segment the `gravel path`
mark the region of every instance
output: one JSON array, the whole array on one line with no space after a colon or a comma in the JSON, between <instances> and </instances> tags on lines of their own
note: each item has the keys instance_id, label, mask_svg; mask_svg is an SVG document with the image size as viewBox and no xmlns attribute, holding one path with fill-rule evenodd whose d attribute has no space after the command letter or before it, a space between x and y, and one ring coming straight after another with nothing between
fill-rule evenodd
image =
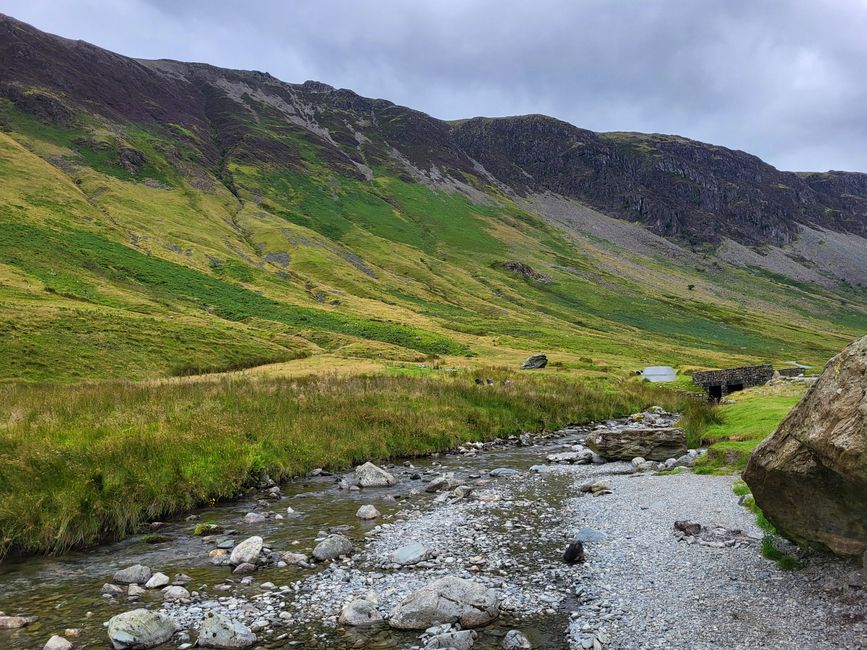
<instances>
[{"instance_id":1,"label":"gravel path","mask_svg":"<svg viewBox=\"0 0 867 650\"><path fill-rule=\"evenodd\" d=\"M673 533L673 521L688 519L707 525L718 525L760 536L751 513L739 505L731 490L732 477L687 474L669 476L641 475L611 477L612 496L574 499L569 503L569 516L607 532L609 539L588 549L587 574L596 598L611 603L615 614L606 628L613 648L867 648L867 601L864 589L854 589L847 584L855 566L818 556L805 558L805 569L786 573L762 557L755 545L738 548L711 548L678 540ZM573 630L581 631L582 617L573 622Z\"/></svg>"}]
</instances>

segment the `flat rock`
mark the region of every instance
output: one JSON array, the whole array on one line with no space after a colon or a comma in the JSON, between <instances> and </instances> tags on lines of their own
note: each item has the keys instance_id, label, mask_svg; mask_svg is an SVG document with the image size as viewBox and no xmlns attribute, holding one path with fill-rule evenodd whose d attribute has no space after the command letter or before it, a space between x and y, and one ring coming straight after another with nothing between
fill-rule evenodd
<instances>
[{"instance_id":1,"label":"flat rock","mask_svg":"<svg viewBox=\"0 0 867 650\"><path fill-rule=\"evenodd\" d=\"M144 609L136 609L113 616L109 621L107 630L109 638L115 650L135 650L153 648L170 640L178 628L174 621L166 615Z\"/></svg>"},{"instance_id":2,"label":"flat rock","mask_svg":"<svg viewBox=\"0 0 867 650\"><path fill-rule=\"evenodd\" d=\"M494 477L512 475L518 475L522 473L514 468L502 467L501 468L497 468L489 472L489 476Z\"/></svg>"},{"instance_id":3,"label":"flat rock","mask_svg":"<svg viewBox=\"0 0 867 650\"><path fill-rule=\"evenodd\" d=\"M485 625L496 619L499 614L499 598L496 592L472 581L447 575L431 583L407 597L395 607L389 620L389 624L396 629L424 630L434 625L448 623L458 623L466 629Z\"/></svg>"},{"instance_id":4,"label":"flat rock","mask_svg":"<svg viewBox=\"0 0 867 650\"><path fill-rule=\"evenodd\" d=\"M435 635L428 639L424 646L424 650L439 650L443 649L454 650L470 650L474 644L478 634L473 630L462 630L460 631L450 631Z\"/></svg>"},{"instance_id":5,"label":"flat rock","mask_svg":"<svg viewBox=\"0 0 867 650\"><path fill-rule=\"evenodd\" d=\"M152 572L149 567L138 564L136 564L116 572L113 577L114 582L121 584L145 584L152 577Z\"/></svg>"},{"instance_id":6,"label":"flat rock","mask_svg":"<svg viewBox=\"0 0 867 650\"><path fill-rule=\"evenodd\" d=\"M638 456L646 460L662 462L671 457L679 457L687 452L686 436L683 429L671 427L652 428L642 427L640 428L625 428L603 429L593 431L586 439L587 446L603 457L610 460L630 460Z\"/></svg>"},{"instance_id":7,"label":"flat rock","mask_svg":"<svg viewBox=\"0 0 867 650\"><path fill-rule=\"evenodd\" d=\"M413 565L423 561L430 557L430 550L425 546L418 542L412 542L393 551L389 556L389 560L393 563L401 565Z\"/></svg>"},{"instance_id":8,"label":"flat rock","mask_svg":"<svg viewBox=\"0 0 867 650\"><path fill-rule=\"evenodd\" d=\"M588 528L585 527L580 529L577 533L574 538L576 541L597 543L606 541L607 535L603 532Z\"/></svg>"},{"instance_id":9,"label":"flat rock","mask_svg":"<svg viewBox=\"0 0 867 650\"><path fill-rule=\"evenodd\" d=\"M25 627L39 619L35 616L10 616L0 615L0 629L15 629Z\"/></svg>"},{"instance_id":10,"label":"flat rock","mask_svg":"<svg viewBox=\"0 0 867 650\"><path fill-rule=\"evenodd\" d=\"M257 536L253 536L239 543L232 551L228 562L233 565L237 565L245 563L255 563L263 547L263 541L262 537Z\"/></svg>"},{"instance_id":11,"label":"flat rock","mask_svg":"<svg viewBox=\"0 0 867 650\"><path fill-rule=\"evenodd\" d=\"M396 480L393 475L370 462L368 462L355 468L355 481L358 486L365 488L386 487L395 485Z\"/></svg>"},{"instance_id":12,"label":"flat rock","mask_svg":"<svg viewBox=\"0 0 867 650\"><path fill-rule=\"evenodd\" d=\"M205 615L199 630L198 645L202 647L223 649L246 648L255 645L257 638L250 628L238 621L221 614L210 612Z\"/></svg>"}]
</instances>

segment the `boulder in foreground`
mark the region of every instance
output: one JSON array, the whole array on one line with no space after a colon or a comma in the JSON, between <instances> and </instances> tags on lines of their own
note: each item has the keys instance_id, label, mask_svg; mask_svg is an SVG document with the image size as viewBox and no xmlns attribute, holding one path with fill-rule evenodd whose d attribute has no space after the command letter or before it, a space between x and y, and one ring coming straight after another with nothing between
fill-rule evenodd
<instances>
[{"instance_id":1,"label":"boulder in foreground","mask_svg":"<svg viewBox=\"0 0 867 650\"><path fill-rule=\"evenodd\" d=\"M688 451L684 429L667 427L665 428L646 428L602 429L591 433L585 443L589 448L608 460L631 460L638 457L653 461L662 461L683 456Z\"/></svg>"},{"instance_id":2,"label":"boulder in foreground","mask_svg":"<svg viewBox=\"0 0 867 650\"><path fill-rule=\"evenodd\" d=\"M175 622L170 618L162 614L144 609L136 609L113 616L108 623L108 635L115 650L133 650L153 648L169 641L177 630Z\"/></svg>"},{"instance_id":3,"label":"boulder in foreground","mask_svg":"<svg viewBox=\"0 0 867 650\"><path fill-rule=\"evenodd\" d=\"M458 623L466 629L485 625L496 619L499 614L499 598L496 592L474 582L457 577L447 576L429 584L409 596L396 606L391 615L389 622L392 627L399 629L422 630L440 624L451 624Z\"/></svg>"},{"instance_id":4,"label":"boulder in foreground","mask_svg":"<svg viewBox=\"0 0 867 650\"><path fill-rule=\"evenodd\" d=\"M867 336L854 343L830 360L818 380L783 421L775 432L755 449L743 475L759 507L781 534L802 545L825 547L838 555L859 556L867 550Z\"/></svg>"}]
</instances>

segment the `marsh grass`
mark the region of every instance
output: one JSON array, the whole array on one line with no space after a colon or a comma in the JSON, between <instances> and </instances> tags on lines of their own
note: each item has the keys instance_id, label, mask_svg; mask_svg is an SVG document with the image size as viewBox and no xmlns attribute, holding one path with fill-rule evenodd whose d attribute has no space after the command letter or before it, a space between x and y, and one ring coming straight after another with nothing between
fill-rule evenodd
<instances>
[{"instance_id":1,"label":"marsh grass","mask_svg":"<svg viewBox=\"0 0 867 650\"><path fill-rule=\"evenodd\" d=\"M362 461L411 456L447 449L468 440L479 440L623 415L657 403L670 411L683 407L683 396L636 382L599 381L592 385L554 375L531 375L486 368L483 376L495 379L495 385L476 386L473 373L441 373L430 376L313 376L297 379L228 378L143 384L109 383L67 386L49 385L0 385L0 539L6 552L56 552L134 533L142 522L179 513L209 501L231 498L265 471L278 480L302 474L316 467L343 469Z\"/></svg>"}]
</instances>

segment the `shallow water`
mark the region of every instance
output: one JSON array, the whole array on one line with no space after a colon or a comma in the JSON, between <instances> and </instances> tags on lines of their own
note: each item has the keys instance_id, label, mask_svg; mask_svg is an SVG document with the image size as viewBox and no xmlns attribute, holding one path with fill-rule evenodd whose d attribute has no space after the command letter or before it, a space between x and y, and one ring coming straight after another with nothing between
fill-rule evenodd
<instances>
[{"instance_id":1,"label":"shallow water","mask_svg":"<svg viewBox=\"0 0 867 650\"><path fill-rule=\"evenodd\" d=\"M111 616L137 607L160 606L160 590L147 593L134 605L122 597L115 603L100 596L100 588L117 570L138 562L170 576L183 572L194 579L187 586L190 591L231 581L228 567L211 565L207 554L215 542L228 538L239 542L252 535L261 535L270 548L310 553L317 533L338 528L359 544L364 543L364 534L380 522L363 522L354 515L359 506L370 501L372 492L337 490L340 475L299 478L282 485L283 498L270 504L267 509L285 515L283 520L270 519L258 524L245 524L243 516L256 508L261 492L255 490L240 500L196 511L199 521L173 520L157 531L172 540L150 545L142 534L118 542L60 556L7 561L0 566L0 612L39 616L39 621L17 631L0 630L0 648L14 650L40 648L52 634L62 634L65 628L81 628L81 636L73 640L76 648L110 648L103 625ZM547 446L562 446L582 436L578 430L568 430L534 447L507 446L484 451L475 456L450 455L412 460L413 471L454 472L457 478L473 473L485 475L498 466L524 470L543 461ZM288 638L259 645L268 648L399 648L418 643L416 635L383 628L378 630L301 625L287 629ZM410 481L408 469L399 464L389 468L398 478L397 486L375 490L376 506L385 516L401 510L404 498L427 508L435 496L421 492L412 496L430 477ZM568 611L520 622L519 626L534 642L534 647L565 648L563 633L568 622ZM290 567L259 570L251 587L238 587L231 592L211 592L211 597L240 593L261 593L256 584L269 580L279 586L296 581L318 570ZM475 648L497 648L514 621L505 613L497 622L481 630ZM536 485L546 493L529 495L553 503L572 496L567 486L554 479ZM220 535L210 544L191 534L198 521L219 523L232 533ZM525 545L512 547L512 555L528 557L550 556L559 550ZM503 529L503 544L511 544L509 531ZM532 511L521 522L532 525ZM286 514L287 505L298 511L295 515Z\"/></svg>"}]
</instances>

